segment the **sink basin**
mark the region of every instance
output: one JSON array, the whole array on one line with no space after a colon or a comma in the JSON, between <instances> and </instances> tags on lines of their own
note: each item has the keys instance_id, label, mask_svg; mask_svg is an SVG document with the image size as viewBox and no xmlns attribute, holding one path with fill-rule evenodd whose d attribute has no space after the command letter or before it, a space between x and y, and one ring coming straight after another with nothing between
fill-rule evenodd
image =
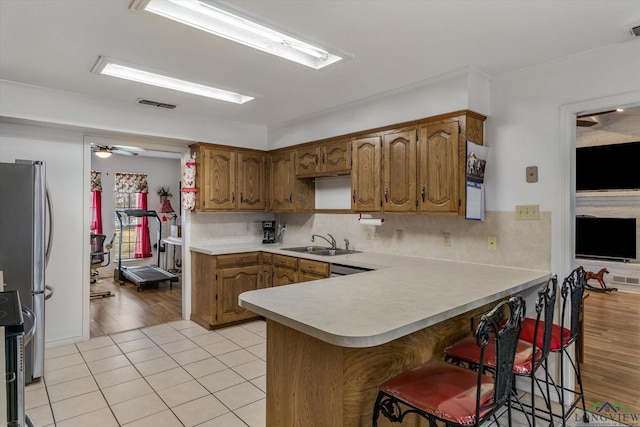
<instances>
[{"instance_id":1,"label":"sink basin","mask_svg":"<svg viewBox=\"0 0 640 427\"><path fill-rule=\"evenodd\" d=\"M356 253L360 253L359 251L349 250L337 248L335 250L328 247L314 246L303 246L301 247L283 248L283 250L291 251L301 253L307 253L315 255L328 256L342 255L347 254Z\"/></svg>"}]
</instances>

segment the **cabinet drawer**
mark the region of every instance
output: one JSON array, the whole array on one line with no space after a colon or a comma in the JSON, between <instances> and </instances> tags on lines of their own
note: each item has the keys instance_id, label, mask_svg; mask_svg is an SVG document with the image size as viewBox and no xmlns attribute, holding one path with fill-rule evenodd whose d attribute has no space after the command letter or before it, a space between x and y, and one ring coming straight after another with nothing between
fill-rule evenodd
<instances>
[{"instance_id":1,"label":"cabinet drawer","mask_svg":"<svg viewBox=\"0 0 640 427\"><path fill-rule=\"evenodd\" d=\"M217 257L217 267L219 268L234 267L246 265L255 265L260 264L260 253L256 252L252 252L250 253L242 253L226 255L221 255Z\"/></svg>"},{"instance_id":2,"label":"cabinet drawer","mask_svg":"<svg viewBox=\"0 0 640 427\"><path fill-rule=\"evenodd\" d=\"M324 262L316 261L305 259L299 259L299 271L321 276L325 277L329 277L329 264Z\"/></svg>"},{"instance_id":3,"label":"cabinet drawer","mask_svg":"<svg viewBox=\"0 0 640 427\"><path fill-rule=\"evenodd\" d=\"M263 264L266 264L271 265L273 262L273 254L271 253L263 252Z\"/></svg>"},{"instance_id":4,"label":"cabinet drawer","mask_svg":"<svg viewBox=\"0 0 640 427\"><path fill-rule=\"evenodd\" d=\"M284 267L292 269L297 269L297 265L298 259L294 257L287 256L275 254L273 256L273 265L276 266Z\"/></svg>"}]
</instances>

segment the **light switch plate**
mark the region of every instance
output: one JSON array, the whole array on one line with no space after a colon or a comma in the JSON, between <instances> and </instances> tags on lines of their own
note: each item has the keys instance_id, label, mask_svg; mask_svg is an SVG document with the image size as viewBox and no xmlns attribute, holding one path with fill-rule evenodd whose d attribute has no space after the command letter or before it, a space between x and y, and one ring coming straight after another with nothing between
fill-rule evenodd
<instances>
[{"instance_id":1,"label":"light switch plate","mask_svg":"<svg viewBox=\"0 0 640 427\"><path fill-rule=\"evenodd\" d=\"M526 182L531 183L539 182L538 181L538 170L537 166L528 166L530 167L526 167Z\"/></svg>"},{"instance_id":2,"label":"light switch plate","mask_svg":"<svg viewBox=\"0 0 640 427\"><path fill-rule=\"evenodd\" d=\"M516 205L516 220L539 220L540 218L539 205Z\"/></svg>"},{"instance_id":3,"label":"light switch plate","mask_svg":"<svg viewBox=\"0 0 640 427\"><path fill-rule=\"evenodd\" d=\"M491 236L489 237L488 238L488 250L493 251L497 250L497 237L495 236Z\"/></svg>"}]
</instances>

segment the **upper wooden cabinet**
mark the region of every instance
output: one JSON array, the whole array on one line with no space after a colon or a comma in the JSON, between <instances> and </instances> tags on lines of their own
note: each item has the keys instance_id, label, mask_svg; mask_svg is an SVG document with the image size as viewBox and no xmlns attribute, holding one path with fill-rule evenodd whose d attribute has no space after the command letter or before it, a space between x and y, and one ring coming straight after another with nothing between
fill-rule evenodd
<instances>
[{"instance_id":1,"label":"upper wooden cabinet","mask_svg":"<svg viewBox=\"0 0 640 427\"><path fill-rule=\"evenodd\" d=\"M270 153L269 164L269 187L268 191L269 209L273 211L312 211L315 203L314 196L315 185L311 180L305 180L297 179L295 174L296 154L295 150L278 150Z\"/></svg>"},{"instance_id":2,"label":"upper wooden cabinet","mask_svg":"<svg viewBox=\"0 0 640 427\"><path fill-rule=\"evenodd\" d=\"M226 147L207 144L197 144L192 147L192 151L196 153L196 185L198 189L196 200L196 210L200 211L259 210L265 210L265 173L266 153L252 150L236 150Z\"/></svg>"},{"instance_id":3,"label":"upper wooden cabinet","mask_svg":"<svg viewBox=\"0 0 640 427\"><path fill-rule=\"evenodd\" d=\"M386 133L383 137L383 146L382 167L383 171L382 190L382 207L385 212L414 212L416 208L416 150L417 128L413 127L408 129Z\"/></svg>"},{"instance_id":4,"label":"upper wooden cabinet","mask_svg":"<svg viewBox=\"0 0 640 427\"><path fill-rule=\"evenodd\" d=\"M372 137L354 138L352 142L351 206L352 210L357 211L377 211L381 210L380 185L381 161L381 137L377 136Z\"/></svg>"},{"instance_id":5,"label":"upper wooden cabinet","mask_svg":"<svg viewBox=\"0 0 640 427\"><path fill-rule=\"evenodd\" d=\"M418 188L420 195L418 201L420 212L452 213L457 214L461 201L459 193L459 181L464 179L460 172L458 159L459 129L457 120L446 122L437 122L425 125L420 128L421 135L418 144L419 167Z\"/></svg>"},{"instance_id":6,"label":"upper wooden cabinet","mask_svg":"<svg viewBox=\"0 0 640 427\"><path fill-rule=\"evenodd\" d=\"M323 142L306 144L296 149L296 177L313 177L350 174L351 168L351 156L350 143L349 139L340 139L327 142Z\"/></svg>"}]
</instances>

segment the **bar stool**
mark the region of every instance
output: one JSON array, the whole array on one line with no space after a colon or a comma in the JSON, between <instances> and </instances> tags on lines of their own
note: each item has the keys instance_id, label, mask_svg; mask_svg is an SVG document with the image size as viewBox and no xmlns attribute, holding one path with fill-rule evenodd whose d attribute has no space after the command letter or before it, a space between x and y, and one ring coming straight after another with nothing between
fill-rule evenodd
<instances>
[{"instance_id":1,"label":"bar stool","mask_svg":"<svg viewBox=\"0 0 640 427\"><path fill-rule=\"evenodd\" d=\"M407 414L414 413L427 419L433 427L438 420L448 425L467 426L478 426L491 417L498 423L496 413L504 404L508 406L509 425L511 425L510 396L513 377L512 373L516 347L525 312L525 301L520 297L514 297L500 303L493 309L482 317L476 332L475 341L480 353L480 364L484 363L488 348L495 356L497 369L494 376L485 375L482 370L474 371L440 360L432 360L392 378L381 385L373 410L373 427L377 427L377 421L380 414L393 422L402 422Z\"/></svg>"},{"instance_id":2,"label":"bar stool","mask_svg":"<svg viewBox=\"0 0 640 427\"><path fill-rule=\"evenodd\" d=\"M530 408L532 421L527 417L529 424L535 427L536 421L535 390L537 386L543 396L548 412L551 413L551 407L549 382L545 380L546 390L546 395L536 374L539 368L546 372L547 358L550 350L552 330L552 322L556 303L557 281L557 276L552 276L538 292L535 308L536 314L535 319L526 318L525 321L534 320L534 335L532 343L521 339L517 340L513 371L513 375L530 378L531 382L531 391L532 401L531 405L526 405L521 402L514 388L512 396L525 413L525 405ZM495 354L491 352L492 347L488 346L485 355L485 361L481 364L479 348L473 343L473 337L466 337L445 349L445 358L457 364L465 364L472 369L483 369L494 373L496 366L496 359ZM549 421L553 424L552 417Z\"/></svg>"},{"instance_id":3,"label":"bar stool","mask_svg":"<svg viewBox=\"0 0 640 427\"><path fill-rule=\"evenodd\" d=\"M583 412L583 421L588 424L589 418L586 411L579 360L579 352L575 351L575 358L571 356L568 348L579 340L579 331L580 315L586 280L584 268L580 266L573 270L563 281L561 288L562 306L561 310L560 325L553 324L550 347L550 352L559 354L560 362L560 384L556 383L545 365L546 381L552 384L559 397L561 408L561 415L549 413L551 418L555 415L562 417L562 425L566 427L566 421L568 417L581 401ZM536 325L533 319L526 318L524 324L520 339L532 343L540 339L538 328L548 328L547 325ZM564 385L565 355L571 364L578 383L578 388L569 388ZM568 410L565 405L565 391L574 395ZM568 310L570 310L570 328L565 328L565 318Z\"/></svg>"}]
</instances>

